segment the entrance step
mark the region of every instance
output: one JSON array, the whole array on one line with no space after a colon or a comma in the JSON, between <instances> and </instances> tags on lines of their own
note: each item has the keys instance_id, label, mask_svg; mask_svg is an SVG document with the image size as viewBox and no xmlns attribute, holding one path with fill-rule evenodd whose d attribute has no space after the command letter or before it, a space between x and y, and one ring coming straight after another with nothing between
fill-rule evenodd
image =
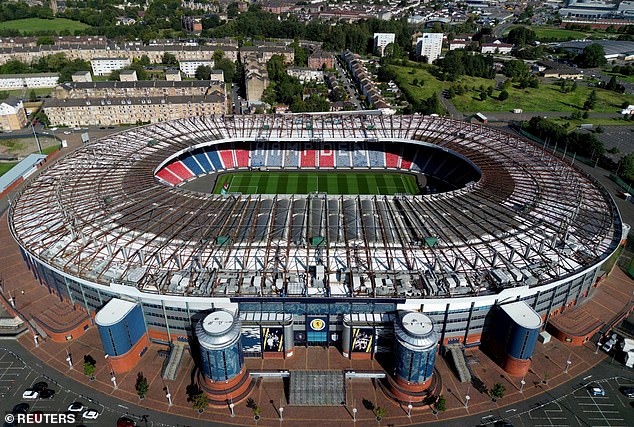
<instances>
[{"instance_id":1,"label":"entrance step","mask_svg":"<svg viewBox=\"0 0 634 427\"><path fill-rule=\"evenodd\" d=\"M296 406L341 406L346 401L345 376L343 371L291 371L289 385L289 404Z\"/></svg>"},{"instance_id":2,"label":"entrance step","mask_svg":"<svg viewBox=\"0 0 634 427\"><path fill-rule=\"evenodd\" d=\"M184 343L177 342L172 346L170 351L169 358L163 370L162 377L163 379L172 381L176 378L185 349Z\"/></svg>"},{"instance_id":3,"label":"entrance step","mask_svg":"<svg viewBox=\"0 0 634 427\"><path fill-rule=\"evenodd\" d=\"M464 383L471 382L471 374L468 368L462 349L459 345L455 344L451 344L446 346L446 350L451 364L454 368L460 382Z\"/></svg>"}]
</instances>

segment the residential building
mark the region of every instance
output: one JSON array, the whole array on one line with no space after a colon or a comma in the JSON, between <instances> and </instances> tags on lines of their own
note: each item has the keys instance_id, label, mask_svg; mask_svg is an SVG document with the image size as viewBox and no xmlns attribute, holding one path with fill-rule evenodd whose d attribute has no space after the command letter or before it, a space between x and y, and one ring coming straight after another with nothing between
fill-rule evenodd
<instances>
[{"instance_id":1,"label":"residential building","mask_svg":"<svg viewBox=\"0 0 634 427\"><path fill-rule=\"evenodd\" d=\"M246 100L250 103L260 103L264 91L269 83L268 74L266 64L263 64L256 61L251 61L245 65L245 84Z\"/></svg>"},{"instance_id":2,"label":"residential building","mask_svg":"<svg viewBox=\"0 0 634 427\"><path fill-rule=\"evenodd\" d=\"M282 56L285 63L290 64L294 62L294 50L286 45L286 43L274 42L259 42L253 46L244 46L240 48L240 55L243 62L252 61L254 60L265 64L275 55Z\"/></svg>"},{"instance_id":3,"label":"residential building","mask_svg":"<svg viewBox=\"0 0 634 427\"><path fill-rule=\"evenodd\" d=\"M114 70L119 70L131 64L131 58L121 57L119 58L96 58L91 60L91 66L93 75L97 76L110 75Z\"/></svg>"},{"instance_id":4,"label":"residential building","mask_svg":"<svg viewBox=\"0 0 634 427\"><path fill-rule=\"evenodd\" d=\"M287 70L287 75L298 78L301 83L312 82L324 82L324 75L323 71L319 70L313 70L309 68L299 67L288 67Z\"/></svg>"},{"instance_id":5,"label":"residential building","mask_svg":"<svg viewBox=\"0 0 634 427\"><path fill-rule=\"evenodd\" d=\"M120 81L138 81L137 74L136 70L122 70L120 73L119 78L120 76Z\"/></svg>"},{"instance_id":6,"label":"residential building","mask_svg":"<svg viewBox=\"0 0 634 427\"><path fill-rule=\"evenodd\" d=\"M327 69L331 69L335 67L335 53L319 50L309 56L308 61L308 67L312 69L321 69L325 66Z\"/></svg>"},{"instance_id":7,"label":"residential building","mask_svg":"<svg viewBox=\"0 0 634 427\"><path fill-rule=\"evenodd\" d=\"M481 53L484 54L490 53L493 54L499 54L503 55L511 53L513 46L514 45L510 44L504 43L498 40L493 41L495 42L489 43L481 43Z\"/></svg>"},{"instance_id":8,"label":"residential building","mask_svg":"<svg viewBox=\"0 0 634 427\"><path fill-rule=\"evenodd\" d=\"M395 33L374 33L374 52L379 55L384 56L386 46L395 42Z\"/></svg>"},{"instance_id":9,"label":"residential building","mask_svg":"<svg viewBox=\"0 0 634 427\"><path fill-rule=\"evenodd\" d=\"M71 77L73 82L91 82L92 80L92 76L90 71L79 71L74 73Z\"/></svg>"},{"instance_id":10,"label":"residential building","mask_svg":"<svg viewBox=\"0 0 634 427\"><path fill-rule=\"evenodd\" d=\"M188 77L195 77L196 70L201 66L207 66L213 69L214 65L214 61L210 59L208 60L187 60L179 61L179 67L180 71L184 73Z\"/></svg>"},{"instance_id":11,"label":"residential building","mask_svg":"<svg viewBox=\"0 0 634 427\"><path fill-rule=\"evenodd\" d=\"M171 69L166 71L165 76L167 81L180 81L182 80L181 71L179 70L175 70Z\"/></svg>"},{"instance_id":12,"label":"residential building","mask_svg":"<svg viewBox=\"0 0 634 427\"><path fill-rule=\"evenodd\" d=\"M10 97L0 102L0 129L4 131L10 131L22 129L27 125L27 120L25 110L22 101L21 101L14 97Z\"/></svg>"},{"instance_id":13,"label":"residential building","mask_svg":"<svg viewBox=\"0 0 634 427\"><path fill-rule=\"evenodd\" d=\"M353 79L367 99L368 104L372 105L372 107L381 111L385 114L394 114L395 110L386 102L382 96L380 91L376 88L359 55L347 50L342 53L342 59L344 60L350 71Z\"/></svg>"},{"instance_id":14,"label":"residential building","mask_svg":"<svg viewBox=\"0 0 634 427\"><path fill-rule=\"evenodd\" d=\"M422 36L417 38L416 43L416 54L418 58L426 58L426 63L432 63L440 57L441 53L443 38L443 33L424 33Z\"/></svg>"},{"instance_id":15,"label":"residential building","mask_svg":"<svg viewBox=\"0 0 634 427\"><path fill-rule=\"evenodd\" d=\"M109 126L140 123L153 123L190 117L198 116L224 114L226 110L226 97L223 91L214 91L202 96L148 97L68 99L50 99L46 101L43 108L52 125L62 125L71 127L86 126Z\"/></svg>"},{"instance_id":16,"label":"residential building","mask_svg":"<svg viewBox=\"0 0 634 427\"><path fill-rule=\"evenodd\" d=\"M458 49L465 49L467 45L467 41L464 39L455 39L453 40L448 42L449 49L450 51Z\"/></svg>"},{"instance_id":17,"label":"residential building","mask_svg":"<svg viewBox=\"0 0 634 427\"><path fill-rule=\"evenodd\" d=\"M195 80L177 81L155 80L119 82L115 81L103 81L82 83L76 82L62 84L54 90L53 97L57 99L121 98L160 97L185 97L200 96L217 91L225 93L224 79L222 79L222 70L218 74L214 72L213 76L219 75L219 80Z\"/></svg>"},{"instance_id":18,"label":"residential building","mask_svg":"<svg viewBox=\"0 0 634 427\"><path fill-rule=\"evenodd\" d=\"M59 73L31 73L29 74L0 74L0 89L7 90L11 90L29 88L47 88L54 87L58 84L59 78Z\"/></svg>"}]
</instances>

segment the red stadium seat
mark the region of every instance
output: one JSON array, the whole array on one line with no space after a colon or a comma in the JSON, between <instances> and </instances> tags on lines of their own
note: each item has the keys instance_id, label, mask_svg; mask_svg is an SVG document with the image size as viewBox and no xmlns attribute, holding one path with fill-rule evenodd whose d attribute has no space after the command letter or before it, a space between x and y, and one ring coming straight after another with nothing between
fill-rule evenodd
<instances>
[{"instance_id":1,"label":"red stadium seat","mask_svg":"<svg viewBox=\"0 0 634 427\"><path fill-rule=\"evenodd\" d=\"M165 168L169 170L169 171L178 176L183 180L187 180L195 175L180 161L176 161Z\"/></svg>"},{"instance_id":2,"label":"red stadium seat","mask_svg":"<svg viewBox=\"0 0 634 427\"><path fill-rule=\"evenodd\" d=\"M237 167L248 167L249 165L249 152L247 149L237 148L233 151L235 151L235 156L237 163Z\"/></svg>"},{"instance_id":3,"label":"red stadium seat","mask_svg":"<svg viewBox=\"0 0 634 427\"><path fill-rule=\"evenodd\" d=\"M172 173L166 168L160 170L155 174L159 177L165 181L173 185L176 185L183 181L181 179Z\"/></svg>"},{"instance_id":4,"label":"red stadium seat","mask_svg":"<svg viewBox=\"0 0 634 427\"><path fill-rule=\"evenodd\" d=\"M316 162L316 150L312 149L312 144L306 144L305 148L301 151L300 162L300 167L316 167L317 163Z\"/></svg>"},{"instance_id":5,"label":"red stadium seat","mask_svg":"<svg viewBox=\"0 0 634 427\"><path fill-rule=\"evenodd\" d=\"M223 150L219 151L220 155L225 168L226 169L234 168L235 166L233 155L233 150ZM248 162L248 157L247 160Z\"/></svg>"},{"instance_id":6,"label":"red stadium seat","mask_svg":"<svg viewBox=\"0 0 634 427\"><path fill-rule=\"evenodd\" d=\"M318 158L319 164L318 162L320 168L334 168L334 159L335 153L332 144L324 143L321 148L318 152Z\"/></svg>"}]
</instances>

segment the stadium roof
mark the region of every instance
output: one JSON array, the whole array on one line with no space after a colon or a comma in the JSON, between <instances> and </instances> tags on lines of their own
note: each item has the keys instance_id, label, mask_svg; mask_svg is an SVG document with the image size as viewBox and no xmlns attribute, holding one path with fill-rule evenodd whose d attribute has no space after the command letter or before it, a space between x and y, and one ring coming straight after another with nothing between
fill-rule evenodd
<instances>
[{"instance_id":1,"label":"stadium roof","mask_svg":"<svg viewBox=\"0 0 634 427\"><path fill-rule=\"evenodd\" d=\"M559 46L565 49L582 50L587 46L591 44L600 44L604 49L606 56L612 56L619 55L634 51L634 41L605 40L587 40L585 41L573 41L560 43Z\"/></svg>"},{"instance_id":2,"label":"stadium roof","mask_svg":"<svg viewBox=\"0 0 634 427\"><path fill-rule=\"evenodd\" d=\"M0 177L0 194L21 177L27 174L37 165L43 162L47 156L40 154L30 154L25 158Z\"/></svg>"},{"instance_id":3,"label":"stadium roof","mask_svg":"<svg viewBox=\"0 0 634 427\"><path fill-rule=\"evenodd\" d=\"M542 285L583 273L612 255L622 238L622 223L617 209L608 193L595 181L557 156L523 139L486 127L439 117L350 114L315 114L311 115L219 116L197 117L136 128L96 140L63 158L27 186L11 206L12 233L20 245L32 256L64 272L91 282L128 286L144 292L193 296L220 296L382 298L423 298L495 294L509 287ZM198 147L234 143L277 144L339 142L422 148L468 159L482 173L480 178L449 192L416 196L296 194L215 195L191 192L164 184L154 176L160 166ZM321 236L323 244L313 244L314 236Z\"/></svg>"}]
</instances>

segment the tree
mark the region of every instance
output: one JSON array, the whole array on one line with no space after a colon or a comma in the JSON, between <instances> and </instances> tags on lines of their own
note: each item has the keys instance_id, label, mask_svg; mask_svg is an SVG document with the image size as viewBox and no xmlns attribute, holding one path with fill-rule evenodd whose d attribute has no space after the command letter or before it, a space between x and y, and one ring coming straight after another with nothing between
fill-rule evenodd
<instances>
[{"instance_id":1,"label":"tree","mask_svg":"<svg viewBox=\"0 0 634 427\"><path fill-rule=\"evenodd\" d=\"M91 379L94 378L94 375L96 368L95 364L90 361L85 360L83 365L83 369L84 375L89 376Z\"/></svg>"},{"instance_id":2,"label":"tree","mask_svg":"<svg viewBox=\"0 0 634 427\"><path fill-rule=\"evenodd\" d=\"M528 28L523 26L519 26L511 29L507 37L507 42L518 46L522 46L526 45L531 44L535 41L536 35L534 31Z\"/></svg>"},{"instance_id":3,"label":"tree","mask_svg":"<svg viewBox=\"0 0 634 427\"><path fill-rule=\"evenodd\" d=\"M145 55L142 55L138 62L139 62L140 65L145 66L150 66L151 64L150 60L148 56L144 54Z\"/></svg>"},{"instance_id":4,"label":"tree","mask_svg":"<svg viewBox=\"0 0 634 427\"><path fill-rule=\"evenodd\" d=\"M88 355L84 355L83 360L84 361L83 368L84 374L92 379L94 379L94 375L96 368L96 361L92 356Z\"/></svg>"},{"instance_id":5,"label":"tree","mask_svg":"<svg viewBox=\"0 0 634 427\"><path fill-rule=\"evenodd\" d=\"M594 43L585 47L582 54L578 55L576 61L583 67L592 68L601 66L606 64L607 62L604 49L602 45Z\"/></svg>"},{"instance_id":6,"label":"tree","mask_svg":"<svg viewBox=\"0 0 634 427\"><path fill-rule=\"evenodd\" d=\"M495 399L500 398L500 399L504 397L505 393L505 389L504 385L500 383L496 383L493 387L490 392L491 396Z\"/></svg>"},{"instance_id":7,"label":"tree","mask_svg":"<svg viewBox=\"0 0 634 427\"><path fill-rule=\"evenodd\" d=\"M199 80L210 80L212 71L211 67L203 65L201 65L196 69L195 74L195 78Z\"/></svg>"},{"instance_id":8,"label":"tree","mask_svg":"<svg viewBox=\"0 0 634 427\"><path fill-rule=\"evenodd\" d=\"M39 46L46 45L53 45L54 43L53 38L50 36L40 36L42 37L38 37L36 44Z\"/></svg>"},{"instance_id":9,"label":"tree","mask_svg":"<svg viewBox=\"0 0 634 427\"><path fill-rule=\"evenodd\" d=\"M29 94L29 101L33 102L37 101L37 95L34 89L32 89Z\"/></svg>"},{"instance_id":10,"label":"tree","mask_svg":"<svg viewBox=\"0 0 634 427\"><path fill-rule=\"evenodd\" d=\"M226 58L222 58L214 63L214 69L218 69L223 71L224 77L225 82L230 82L235 81L235 79L237 68L235 64L230 60Z\"/></svg>"},{"instance_id":11,"label":"tree","mask_svg":"<svg viewBox=\"0 0 634 427\"><path fill-rule=\"evenodd\" d=\"M162 57L162 63L166 65L171 65L175 66L179 64L174 54L167 52L165 52Z\"/></svg>"},{"instance_id":12,"label":"tree","mask_svg":"<svg viewBox=\"0 0 634 427\"><path fill-rule=\"evenodd\" d=\"M595 108L597 100L597 95L596 90L592 90L585 102L583 108L585 110L591 110Z\"/></svg>"},{"instance_id":13,"label":"tree","mask_svg":"<svg viewBox=\"0 0 634 427\"><path fill-rule=\"evenodd\" d=\"M387 413L387 410L384 408L379 406L374 409L374 413L376 417L376 419L380 421Z\"/></svg>"},{"instance_id":14,"label":"tree","mask_svg":"<svg viewBox=\"0 0 634 427\"><path fill-rule=\"evenodd\" d=\"M197 394L192 397L192 405L193 409L198 411L202 413L207 407L208 405L208 400L207 396L205 392L201 391L201 392Z\"/></svg>"},{"instance_id":15,"label":"tree","mask_svg":"<svg viewBox=\"0 0 634 427\"><path fill-rule=\"evenodd\" d=\"M488 97L487 93L485 92L487 91L484 91L480 92L480 93L479 97L481 101L485 101Z\"/></svg>"},{"instance_id":16,"label":"tree","mask_svg":"<svg viewBox=\"0 0 634 427\"><path fill-rule=\"evenodd\" d=\"M506 90L502 90L498 96L498 100L503 101L509 98L509 94Z\"/></svg>"},{"instance_id":17,"label":"tree","mask_svg":"<svg viewBox=\"0 0 634 427\"><path fill-rule=\"evenodd\" d=\"M139 398L144 399L149 389L149 385L147 380L144 376L142 372L139 372L137 376L136 385L135 383L135 388L139 397Z\"/></svg>"},{"instance_id":18,"label":"tree","mask_svg":"<svg viewBox=\"0 0 634 427\"><path fill-rule=\"evenodd\" d=\"M616 76L612 76L609 81L606 85L605 88L608 90L615 91L617 88L617 83Z\"/></svg>"},{"instance_id":19,"label":"tree","mask_svg":"<svg viewBox=\"0 0 634 427\"><path fill-rule=\"evenodd\" d=\"M440 395L438 398L438 399L434 405L434 407L437 411L444 412L446 409L446 400L444 396Z\"/></svg>"}]
</instances>

